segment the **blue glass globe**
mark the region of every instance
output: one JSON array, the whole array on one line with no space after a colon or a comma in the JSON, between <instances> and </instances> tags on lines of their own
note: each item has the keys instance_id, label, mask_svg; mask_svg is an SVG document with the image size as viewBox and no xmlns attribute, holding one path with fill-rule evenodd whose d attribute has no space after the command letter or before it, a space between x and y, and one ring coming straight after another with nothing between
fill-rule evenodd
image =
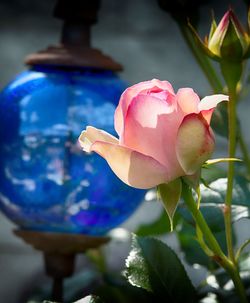
<instances>
[{"instance_id":1,"label":"blue glass globe","mask_svg":"<svg viewBox=\"0 0 250 303\"><path fill-rule=\"evenodd\" d=\"M114 134L113 123L114 111L120 96L127 85L112 72L91 69L73 70L61 70L55 67L35 67L22 73L0 93L0 208L8 217L22 228L35 230L80 233L96 235L101 235L119 224L131 215L143 199L145 191L131 188L123 184L113 173L104 159L95 154L88 155L81 151L77 139L81 131L88 125L103 129Z\"/></svg>"}]
</instances>

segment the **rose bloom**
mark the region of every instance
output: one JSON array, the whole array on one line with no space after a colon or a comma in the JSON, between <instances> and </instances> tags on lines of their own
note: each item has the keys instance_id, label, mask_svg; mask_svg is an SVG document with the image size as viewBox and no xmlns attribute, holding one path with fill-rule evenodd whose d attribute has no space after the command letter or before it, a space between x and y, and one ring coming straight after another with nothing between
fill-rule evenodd
<instances>
[{"instance_id":1,"label":"rose bloom","mask_svg":"<svg viewBox=\"0 0 250 303\"><path fill-rule=\"evenodd\" d=\"M115 129L118 135L119 139L104 131L90 126L80 134L79 141L84 151L97 153L105 159L115 174L125 183L133 187L144 189L151 188L160 184L170 182L181 176L192 175L196 173L204 162L210 157L214 147L214 136L210 124L212 114L217 104L224 100L228 100L228 96L219 94L205 97L201 101L197 94L190 88L180 88L176 95L169 81L154 80L139 83L125 90L121 97L115 112Z\"/></svg>"}]
</instances>

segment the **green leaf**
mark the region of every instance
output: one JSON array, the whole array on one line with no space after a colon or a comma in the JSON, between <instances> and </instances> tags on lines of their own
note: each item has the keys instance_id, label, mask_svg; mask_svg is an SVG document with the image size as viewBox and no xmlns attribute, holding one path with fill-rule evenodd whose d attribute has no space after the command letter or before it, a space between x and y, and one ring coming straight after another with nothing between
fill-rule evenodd
<instances>
[{"instance_id":1,"label":"green leaf","mask_svg":"<svg viewBox=\"0 0 250 303\"><path fill-rule=\"evenodd\" d=\"M204 217L219 243L220 243L223 251L226 252L225 230L224 225L224 218L223 214L224 204L226 194L227 186L227 178L220 178L210 183L208 188L202 185L201 190L202 199L201 200L200 209ZM234 181L233 195L232 214L232 221L235 222L243 218L250 218L250 190L249 192L250 185L248 180L243 177L237 176ZM194 227L195 223L191 215L185 207L181 205L178 210L178 211L185 221ZM188 245L187 249L191 250L192 248L188 247L193 244L190 239L190 243L187 242L186 246ZM235 239L236 235L233 231L233 238ZM181 243L183 248L185 248L185 244ZM195 235L195 231L193 231L193 235ZM193 248L193 252L196 250Z\"/></svg>"},{"instance_id":2,"label":"green leaf","mask_svg":"<svg viewBox=\"0 0 250 303\"><path fill-rule=\"evenodd\" d=\"M245 248L249 245L250 245L250 239L249 239L245 241L240 245L240 246L237 251L236 255L235 256L236 262L240 257L240 256L243 252Z\"/></svg>"},{"instance_id":3,"label":"green leaf","mask_svg":"<svg viewBox=\"0 0 250 303\"><path fill-rule=\"evenodd\" d=\"M228 137L228 121L227 106L224 105L223 102L219 104L218 104L215 111L214 110L213 116L211 122L211 126L214 131L219 135L223 137Z\"/></svg>"},{"instance_id":4,"label":"green leaf","mask_svg":"<svg viewBox=\"0 0 250 303\"><path fill-rule=\"evenodd\" d=\"M184 220L182 224L179 226L178 230L177 235L180 245L185 257L185 260L191 265L195 264L199 264L211 270L218 267L214 261L208 257L202 249L198 241L197 236L197 232L193 225L194 223L189 222ZM216 232L212 230L215 237L220 244L224 252L226 252L227 246L226 248L225 234L224 230Z\"/></svg>"},{"instance_id":5,"label":"green leaf","mask_svg":"<svg viewBox=\"0 0 250 303\"><path fill-rule=\"evenodd\" d=\"M73 302L76 303L103 303L103 302L99 297L92 295L88 295L90 296L84 297L83 299Z\"/></svg>"},{"instance_id":6,"label":"green leaf","mask_svg":"<svg viewBox=\"0 0 250 303\"><path fill-rule=\"evenodd\" d=\"M173 217L175 213L177 206L181 196L182 187L182 183L180 178L179 178L166 184L162 184L158 185L157 190L157 192L162 201L168 215L170 222L171 232L173 229Z\"/></svg>"},{"instance_id":7,"label":"green leaf","mask_svg":"<svg viewBox=\"0 0 250 303\"><path fill-rule=\"evenodd\" d=\"M132 250L131 250L129 255L126 260L126 276L131 285L135 286L140 287L148 291L153 292L153 290L151 286L150 277L150 269L147 263L147 261L145 257L138 241L139 237L133 236L132 243Z\"/></svg>"},{"instance_id":8,"label":"green leaf","mask_svg":"<svg viewBox=\"0 0 250 303\"><path fill-rule=\"evenodd\" d=\"M201 211L204 217L215 237L220 244L223 251L226 252L226 243L225 239L226 239L225 235L224 220L222 209L222 205L212 204L205 204L201 203L200 208ZM188 210L183 207L178 210L178 211L182 216L185 221L186 222L192 226L194 230L195 235L195 229L194 229L195 223L195 222ZM232 212L232 216L234 220L239 218L238 217L238 211L235 212ZM233 230L233 239L235 239L235 235ZM200 262L195 262L198 263Z\"/></svg>"},{"instance_id":9,"label":"green leaf","mask_svg":"<svg viewBox=\"0 0 250 303\"><path fill-rule=\"evenodd\" d=\"M241 271L246 272L250 272L250 253L248 253L250 252L246 253L240 256L239 261L240 272Z\"/></svg>"},{"instance_id":10,"label":"green leaf","mask_svg":"<svg viewBox=\"0 0 250 303\"><path fill-rule=\"evenodd\" d=\"M224 228L224 224L223 215L221 207L214 203L215 204L207 204L201 203L200 205L200 209L207 222L209 226L213 232L219 232L223 230ZM188 211L186 207L181 207L178 211L182 216L185 220L188 223L194 227L195 227L195 222L190 212Z\"/></svg>"},{"instance_id":11,"label":"green leaf","mask_svg":"<svg viewBox=\"0 0 250 303\"><path fill-rule=\"evenodd\" d=\"M91 298L89 302L90 303L102 303L105 301L100 300L102 299L96 296L91 296Z\"/></svg>"},{"instance_id":12,"label":"green leaf","mask_svg":"<svg viewBox=\"0 0 250 303\"><path fill-rule=\"evenodd\" d=\"M141 288L135 287L128 283L128 282L124 277L119 274L111 273L106 273L102 278L102 282L100 286L93 292L98 296L106 303L138 303L139 300L145 303L150 303L155 302L156 297L151 293Z\"/></svg>"},{"instance_id":13,"label":"green leaf","mask_svg":"<svg viewBox=\"0 0 250 303\"><path fill-rule=\"evenodd\" d=\"M201 190L201 202L200 209L213 232L220 232L224 230L224 220L223 213L224 203L226 195L227 185L227 178L220 178L210 183L209 184L209 188L202 185L200 188ZM234 181L233 195L232 214L232 221L235 222L243 218L250 218L250 190L249 192L250 185L248 180L243 177L237 176ZM186 221L193 225L195 225L190 213L183 207L179 209L180 214L184 217Z\"/></svg>"},{"instance_id":14,"label":"green leaf","mask_svg":"<svg viewBox=\"0 0 250 303\"><path fill-rule=\"evenodd\" d=\"M212 165L224 162L242 162L242 160L237 158L219 158L215 159L212 159L208 160L204 163L203 167L209 167L207 166Z\"/></svg>"},{"instance_id":15,"label":"green leaf","mask_svg":"<svg viewBox=\"0 0 250 303\"><path fill-rule=\"evenodd\" d=\"M236 176L234 182L232 203L232 218L234 222L239 220L242 218L249 218L250 214L250 185L249 181L245 178L240 176ZM201 187L202 201L202 205L205 207L214 207L219 209L222 211L226 195L227 185L227 178L221 178L209 184L209 188Z\"/></svg>"},{"instance_id":16,"label":"green leaf","mask_svg":"<svg viewBox=\"0 0 250 303\"><path fill-rule=\"evenodd\" d=\"M162 302L180 303L183 302L196 302L196 292L182 264L172 249L157 239L134 236L132 242L132 249L126 261L126 275L130 283L135 286L143 288L153 293L163 300Z\"/></svg>"},{"instance_id":17,"label":"green leaf","mask_svg":"<svg viewBox=\"0 0 250 303\"><path fill-rule=\"evenodd\" d=\"M225 178L227 176L227 172L223 169L217 166L210 166L207 168L202 170L201 178L206 181L207 184L211 183L211 182L216 180L220 178Z\"/></svg>"},{"instance_id":18,"label":"green leaf","mask_svg":"<svg viewBox=\"0 0 250 303\"><path fill-rule=\"evenodd\" d=\"M180 245L185 257L185 259L188 263L192 265L195 264L199 264L211 269L213 261L204 253L199 244L196 238L195 228L194 228L190 225L184 221L180 224L178 228L177 235Z\"/></svg>"}]
</instances>

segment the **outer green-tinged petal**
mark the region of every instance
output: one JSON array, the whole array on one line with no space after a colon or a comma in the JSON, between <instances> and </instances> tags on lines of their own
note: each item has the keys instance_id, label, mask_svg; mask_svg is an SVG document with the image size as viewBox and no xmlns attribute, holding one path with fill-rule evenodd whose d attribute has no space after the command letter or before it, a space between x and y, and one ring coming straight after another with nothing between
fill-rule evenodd
<instances>
[{"instance_id":1,"label":"outer green-tinged petal","mask_svg":"<svg viewBox=\"0 0 250 303\"><path fill-rule=\"evenodd\" d=\"M211 52L218 56L220 56L220 48L225 35L229 24L230 16L230 12L228 11L223 17L220 22L213 34L210 40L209 39L208 47Z\"/></svg>"},{"instance_id":2,"label":"outer green-tinged petal","mask_svg":"<svg viewBox=\"0 0 250 303\"><path fill-rule=\"evenodd\" d=\"M220 55L223 59L236 62L241 61L243 57L247 50L248 45L245 42L245 38L239 33L235 27L234 23L231 19L230 21L226 33L220 46Z\"/></svg>"},{"instance_id":3,"label":"outer green-tinged petal","mask_svg":"<svg viewBox=\"0 0 250 303\"><path fill-rule=\"evenodd\" d=\"M214 137L212 131L206 121L201 114L195 114L195 113L186 116L183 120L178 132L177 136L176 147L176 151L179 162L183 169L188 175L193 174L197 171L204 162L209 158L213 151L214 147Z\"/></svg>"},{"instance_id":4,"label":"outer green-tinged petal","mask_svg":"<svg viewBox=\"0 0 250 303\"><path fill-rule=\"evenodd\" d=\"M160 197L162 201L168 215L170 221L171 231L173 230L173 218L179 201L181 196L182 187L182 183L180 178L178 178L166 184L162 184L158 185L157 190Z\"/></svg>"},{"instance_id":5,"label":"outer green-tinged petal","mask_svg":"<svg viewBox=\"0 0 250 303\"><path fill-rule=\"evenodd\" d=\"M212 21L209 34L208 39L208 41L210 41L217 27L216 21L215 20L213 15L212 17Z\"/></svg>"},{"instance_id":6,"label":"outer green-tinged petal","mask_svg":"<svg viewBox=\"0 0 250 303\"><path fill-rule=\"evenodd\" d=\"M218 61L220 60L220 57L216 54L211 51L208 47L200 38L198 34L194 28L189 22L188 25L192 33L194 38L197 45L200 49L201 50L211 58Z\"/></svg>"}]
</instances>

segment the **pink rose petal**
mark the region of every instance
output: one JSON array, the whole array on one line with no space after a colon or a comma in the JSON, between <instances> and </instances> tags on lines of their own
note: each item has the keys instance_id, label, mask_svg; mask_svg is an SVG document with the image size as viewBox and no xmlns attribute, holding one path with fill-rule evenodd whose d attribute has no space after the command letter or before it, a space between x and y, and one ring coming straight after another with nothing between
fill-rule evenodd
<instances>
[{"instance_id":1,"label":"pink rose petal","mask_svg":"<svg viewBox=\"0 0 250 303\"><path fill-rule=\"evenodd\" d=\"M186 114L193 113L197 113L199 112L198 107L200 100L199 96L190 88L182 88L180 89L179 89L176 95L177 101L182 111Z\"/></svg>"},{"instance_id":2,"label":"pink rose petal","mask_svg":"<svg viewBox=\"0 0 250 303\"><path fill-rule=\"evenodd\" d=\"M79 137L79 141L80 145L84 151L89 152L91 151L91 147L94 142L98 141L102 141L110 143L118 144L119 143L118 139L113 136L110 134L104 131L91 126L88 126L85 131L83 131Z\"/></svg>"},{"instance_id":3,"label":"pink rose petal","mask_svg":"<svg viewBox=\"0 0 250 303\"><path fill-rule=\"evenodd\" d=\"M150 81L141 82L132 86L125 90L121 96L118 106L115 112L115 118L114 116L115 124L115 129L119 136L123 130L123 126L126 115L127 110L134 97L136 97L139 93L143 92L147 93L149 91L155 91L156 92L160 90L164 90L168 91L174 95L174 91L172 85L167 81L161 81L157 79L154 79Z\"/></svg>"},{"instance_id":4,"label":"pink rose petal","mask_svg":"<svg viewBox=\"0 0 250 303\"><path fill-rule=\"evenodd\" d=\"M117 145L110 143L98 141L93 144L91 150L96 152L100 155L106 160L110 167L117 176L120 179L126 184L136 188L142 189L146 189L154 187L159 184L168 182L166 168L153 158L132 150L124 146Z\"/></svg>"},{"instance_id":5,"label":"pink rose petal","mask_svg":"<svg viewBox=\"0 0 250 303\"><path fill-rule=\"evenodd\" d=\"M183 112L176 112L176 106L174 102L167 103L166 101L150 96L139 95L136 99L135 97L128 110L125 125L124 133L120 140L121 144L139 152L152 157L165 166L168 172L168 178L171 179L175 178L183 174L183 171L177 160L175 150L175 142L178 128L183 118Z\"/></svg>"}]
</instances>

